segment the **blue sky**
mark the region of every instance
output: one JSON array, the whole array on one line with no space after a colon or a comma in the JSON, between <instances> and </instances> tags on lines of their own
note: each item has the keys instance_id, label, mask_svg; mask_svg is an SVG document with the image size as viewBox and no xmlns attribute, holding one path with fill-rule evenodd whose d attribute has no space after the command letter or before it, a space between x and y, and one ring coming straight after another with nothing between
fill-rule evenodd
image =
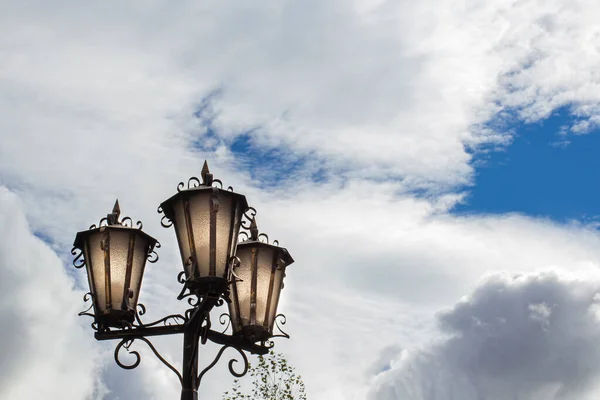
<instances>
[{"instance_id":1,"label":"blue sky","mask_svg":"<svg viewBox=\"0 0 600 400\"><path fill-rule=\"evenodd\" d=\"M600 215L600 157L598 153L600 149L600 135L596 130L582 135L570 135L566 137L561 133L561 129L572 124L574 119L566 108L562 108L547 119L536 123L511 123L506 128L514 131L514 141L503 151L495 151L479 156L475 162L477 166L474 186L466 188L470 193L465 202L455 208L454 213L521 213L532 216L547 217L558 221L579 220L585 222L595 221Z\"/></svg>"}]
</instances>

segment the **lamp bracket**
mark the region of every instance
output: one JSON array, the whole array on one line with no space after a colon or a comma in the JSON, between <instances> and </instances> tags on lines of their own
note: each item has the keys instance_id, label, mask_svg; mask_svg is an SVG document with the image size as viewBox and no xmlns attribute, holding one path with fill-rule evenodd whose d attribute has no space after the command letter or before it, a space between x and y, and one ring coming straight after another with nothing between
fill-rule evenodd
<instances>
[{"instance_id":1,"label":"lamp bracket","mask_svg":"<svg viewBox=\"0 0 600 400\"><path fill-rule=\"evenodd\" d=\"M230 359L228 364L228 368L230 372L233 376L237 378L242 377L248 372L249 367L249 363L246 354L239 348L232 345L223 345L219 351L212 362L205 368L199 373L197 380L197 388L198 388L204 375L217 364L226 349L231 348L235 349L241 356L243 364L243 368L241 372L236 372L233 365L239 361L235 358Z\"/></svg>"}]
</instances>

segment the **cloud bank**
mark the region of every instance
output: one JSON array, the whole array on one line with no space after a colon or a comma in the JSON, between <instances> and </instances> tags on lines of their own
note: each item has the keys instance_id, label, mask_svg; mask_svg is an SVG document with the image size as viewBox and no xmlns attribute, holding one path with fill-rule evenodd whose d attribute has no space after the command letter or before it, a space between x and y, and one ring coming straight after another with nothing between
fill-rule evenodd
<instances>
[{"instance_id":1,"label":"cloud bank","mask_svg":"<svg viewBox=\"0 0 600 400\"><path fill-rule=\"evenodd\" d=\"M409 399L419 400L454 399L528 399L591 399L597 397L597 377L600 370L600 351L597 344L600 331L598 315L600 296L600 278L598 274L579 276L568 273L543 272L523 274L492 274L469 296L462 299L454 307L438 314L439 327L450 337L420 350L411 349L402 351L391 362L391 366L377 376L368 398L382 400Z\"/></svg>"}]
</instances>

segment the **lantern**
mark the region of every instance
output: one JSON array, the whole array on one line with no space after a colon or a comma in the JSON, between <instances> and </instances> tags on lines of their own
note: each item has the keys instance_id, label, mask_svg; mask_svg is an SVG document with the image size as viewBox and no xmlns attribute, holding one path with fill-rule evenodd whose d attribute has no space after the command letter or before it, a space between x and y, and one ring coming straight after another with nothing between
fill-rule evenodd
<instances>
[{"instance_id":1,"label":"lantern","mask_svg":"<svg viewBox=\"0 0 600 400\"><path fill-rule=\"evenodd\" d=\"M277 308L285 274L286 267L295 262L287 250L274 244L269 244L268 239L263 233L259 235L255 220L252 219L250 229L251 233L249 240L238 243L236 255L240 262L234 268L233 273L235 278L232 284L231 297L232 301L229 305L229 311L234 335L240 335L253 342L264 341L270 338L273 334L273 327L277 313ZM259 236L265 236L268 242L259 241Z\"/></svg>"},{"instance_id":2,"label":"lantern","mask_svg":"<svg viewBox=\"0 0 600 400\"><path fill-rule=\"evenodd\" d=\"M111 214L101 220L98 226L92 225L89 230L78 232L75 239L73 253L78 248L81 252L74 261L75 267L86 267L90 291L92 296L95 320L100 330L110 327L122 327L133 322L146 262L149 258L151 263L157 260L156 254L153 250L158 241L142 231L140 221L137 228L133 228L131 218L126 217L119 221L120 208L117 200ZM83 262L77 264L80 258L83 254Z\"/></svg>"},{"instance_id":3,"label":"lantern","mask_svg":"<svg viewBox=\"0 0 600 400\"><path fill-rule=\"evenodd\" d=\"M234 257L242 215L249 208L245 196L221 188L213 187L213 184L222 184L211 175L206 160L202 170L202 183L196 177L189 180L187 189L183 189L183 182L178 187L178 193L162 203L158 210L164 212L163 227L174 225L186 279L185 285L195 295L224 295L228 289L231 263Z\"/></svg>"}]
</instances>

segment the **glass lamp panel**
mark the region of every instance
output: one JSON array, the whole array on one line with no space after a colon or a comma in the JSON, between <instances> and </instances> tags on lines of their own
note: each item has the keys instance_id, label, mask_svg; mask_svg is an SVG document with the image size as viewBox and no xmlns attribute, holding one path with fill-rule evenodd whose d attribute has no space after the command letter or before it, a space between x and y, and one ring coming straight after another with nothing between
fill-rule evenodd
<instances>
[{"instance_id":1,"label":"glass lamp panel","mask_svg":"<svg viewBox=\"0 0 600 400\"><path fill-rule=\"evenodd\" d=\"M196 256L196 260L199 277L204 277L209 275L209 255L210 233L210 204L211 190L200 190L189 194L189 216L191 223L191 228Z\"/></svg>"},{"instance_id":2,"label":"glass lamp panel","mask_svg":"<svg viewBox=\"0 0 600 400\"><path fill-rule=\"evenodd\" d=\"M128 266L128 260L131 232L130 230L118 229L109 229L110 245L110 279L111 301L112 308L116 310L122 309L124 289Z\"/></svg>"},{"instance_id":3,"label":"glass lamp panel","mask_svg":"<svg viewBox=\"0 0 600 400\"><path fill-rule=\"evenodd\" d=\"M173 222L175 229L183 265L184 265L187 279L191 274L189 267L185 267L191 255L187 230L186 218L184 213L183 196L178 196L171 204L173 215Z\"/></svg>"},{"instance_id":4,"label":"glass lamp panel","mask_svg":"<svg viewBox=\"0 0 600 400\"><path fill-rule=\"evenodd\" d=\"M273 326L274 321L277 314L277 308L282 287L282 284L285 273L285 267L277 267L275 272L273 285L272 290L272 296L270 306L268 313L267 326L270 332L272 332Z\"/></svg>"},{"instance_id":5,"label":"glass lamp panel","mask_svg":"<svg viewBox=\"0 0 600 400\"><path fill-rule=\"evenodd\" d=\"M216 240L215 247L216 251L215 276L224 278L228 278L227 269L227 265L231 255L232 242L237 231L233 230L232 222L234 222L233 213L232 209L235 205L235 200L228 196L224 193L220 192L218 197L219 205L218 211L216 215Z\"/></svg>"},{"instance_id":6,"label":"glass lamp panel","mask_svg":"<svg viewBox=\"0 0 600 400\"><path fill-rule=\"evenodd\" d=\"M129 286L133 293L133 297L129 301L130 306L135 309L137 304L140 292L143 274L145 267L149 245L147 237L136 233L135 237L135 241L133 258L131 276Z\"/></svg>"},{"instance_id":7,"label":"glass lamp panel","mask_svg":"<svg viewBox=\"0 0 600 400\"><path fill-rule=\"evenodd\" d=\"M235 290L237 293L237 300L239 307L239 322L242 326L250 324L250 311L251 289L251 283L252 275L251 271L252 251L251 247L239 247L236 255L240 260L240 265L235 269L235 273L239 279L236 279L235 286Z\"/></svg>"},{"instance_id":8,"label":"glass lamp panel","mask_svg":"<svg viewBox=\"0 0 600 400\"><path fill-rule=\"evenodd\" d=\"M106 290L104 252L101 247L101 242L106 233L97 231L88 235L84 242L84 257L90 285L90 291L94 296L94 307L96 315L102 315L106 310Z\"/></svg>"},{"instance_id":9,"label":"glass lamp panel","mask_svg":"<svg viewBox=\"0 0 600 400\"><path fill-rule=\"evenodd\" d=\"M231 302L228 303L228 307L230 319L232 325L232 329L234 333L238 331L240 327L239 320L239 315L237 307L239 304L236 287L235 284L232 284L230 294ZM237 270L235 270L235 271L237 275Z\"/></svg>"},{"instance_id":10,"label":"glass lamp panel","mask_svg":"<svg viewBox=\"0 0 600 400\"><path fill-rule=\"evenodd\" d=\"M273 270L274 256L276 252L276 248L264 246L258 246L257 280L256 287L256 325L263 325L267 318L267 310L266 308L269 297L271 277L272 271Z\"/></svg>"}]
</instances>

